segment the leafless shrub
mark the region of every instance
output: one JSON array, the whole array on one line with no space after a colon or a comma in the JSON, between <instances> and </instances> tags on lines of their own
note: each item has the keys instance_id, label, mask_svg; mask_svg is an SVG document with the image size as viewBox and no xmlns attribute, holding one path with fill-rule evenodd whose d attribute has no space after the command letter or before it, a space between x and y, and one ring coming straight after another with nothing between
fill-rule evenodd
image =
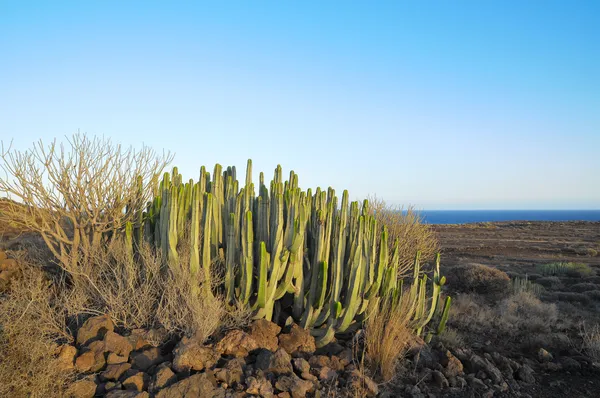
<instances>
[{"instance_id":1,"label":"leafless shrub","mask_svg":"<svg viewBox=\"0 0 600 398\"><path fill-rule=\"evenodd\" d=\"M443 344L447 348L459 348L464 347L465 342L463 337L460 332L455 329L450 327L446 327L446 328L440 335L436 335L435 339Z\"/></svg>"},{"instance_id":2,"label":"leafless shrub","mask_svg":"<svg viewBox=\"0 0 600 398\"><path fill-rule=\"evenodd\" d=\"M401 207L396 207L388 204L382 199L373 196L368 198L370 211L375 217L380 225L386 225L389 234L388 243L391 254L395 243L397 239L399 243L399 255L400 261L399 276L406 275L412 268L416 252L420 250L422 261L431 260L440 248L438 240L434 230L429 225L422 222L421 216L410 207L405 210Z\"/></svg>"},{"instance_id":3,"label":"leafless shrub","mask_svg":"<svg viewBox=\"0 0 600 398\"><path fill-rule=\"evenodd\" d=\"M2 144L0 155L2 161L0 167L4 175L0 177L0 194L12 200L5 200L0 213L0 223L10 223L16 227L39 233L62 267L71 272L77 272L79 265L86 262L87 256L116 231L122 228L127 221L133 221L135 211L125 211L127 207L134 210L142 209L149 197L158 175L171 160L170 154L159 156L147 146L138 151L131 148L126 150L104 138L89 138L83 134L76 134L67 139L67 145L57 144L56 139L47 146L40 140L28 151L17 151Z\"/></svg>"},{"instance_id":4,"label":"leafless shrub","mask_svg":"<svg viewBox=\"0 0 600 398\"><path fill-rule=\"evenodd\" d=\"M27 267L23 271L22 277L18 280L19 286L0 298L0 397L37 397L60 396L67 382L73 376L70 372L59 369L55 363L55 355L58 342L67 342L73 340L66 327L65 310L56 285L47 280L40 269Z\"/></svg>"}]
</instances>

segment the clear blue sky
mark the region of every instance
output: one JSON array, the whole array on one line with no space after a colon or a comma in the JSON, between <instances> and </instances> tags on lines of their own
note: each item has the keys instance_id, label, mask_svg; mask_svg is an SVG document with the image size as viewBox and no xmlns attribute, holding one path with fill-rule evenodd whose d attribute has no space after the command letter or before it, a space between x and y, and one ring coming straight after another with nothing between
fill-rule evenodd
<instances>
[{"instance_id":1,"label":"clear blue sky","mask_svg":"<svg viewBox=\"0 0 600 398\"><path fill-rule=\"evenodd\" d=\"M144 144L176 152L175 162L186 176L196 178L201 164L212 167L215 162L244 169L247 157L270 177L276 164L299 172L301 187L330 186L349 189L352 199L374 193L391 202L426 209L600 208L600 1L395 1L391 2L323 1L317 2L221 1L206 2L16 1L0 0L0 138L23 150L40 138L47 140L80 131L106 136L126 145Z\"/></svg>"}]
</instances>

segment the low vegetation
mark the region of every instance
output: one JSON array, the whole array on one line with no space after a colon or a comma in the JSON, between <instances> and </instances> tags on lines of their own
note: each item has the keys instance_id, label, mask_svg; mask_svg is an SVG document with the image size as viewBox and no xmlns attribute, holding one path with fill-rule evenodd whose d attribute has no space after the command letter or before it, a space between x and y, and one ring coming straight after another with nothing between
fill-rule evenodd
<instances>
[{"instance_id":1,"label":"low vegetation","mask_svg":"<svg viewBox=\"0 0 600 398\"><path fill-rule=\"evenodd\" d=\"M594 270L588 265L584 263L574 262L556 262L552 263L546 264L538 266L538 272L546 276L558 276L563 275L573 277L588 277L594 275Z\"/></svg>"},{"instance_id":2,"label":"low vegetation","mask_svg":"<svg viewBox=\"0 0 600 398\"><path fill-rule=\"evenodd\" d=\"M444 281L438 265L431 280L420 270L439 248L433 232L410 210L402 214L381 201L349 203L346 191L339 202L334 190L301 191L293 171L284 183L281 168L277 168L269 189L262 174L255 194L250 160L244 186L237 181L235 168L222 169L218 164L212 176L202 168L198 182L184 182L176 167L159 182L157 177L171 158L157 155L149 149L125 151L107 141L76 135L69 141L70 151L54 142L45 148L41 142L25 153L2 148L4 177L0 178L0 191L8 197L0 213L0 222L33 232L42 237L45 248L29 246L30 256L19 261L22 273L8 281L0 298L0 347L4 363L25 375L38 374L35 380L25 376L10 382L8 374L0 373L0 396L45 395L60 392L74 374L69 372L57 373L53 363L58 345L71 342L79 326L90 317L106 314L122 330L150 329L160 331L158 344L187 335L202 342L225 331L248 326L252 319L263 318L284 324L290 314L301 327L314 330L319 348L330 342L335 335L365 327L365 362L380 381L391 381L404 354L416 337L443 332L451 300L440 300ZM33 259L31 253L42 249L48 252ZM411 273L406 288L399 278Z\"/></svg>"}]
</instances>

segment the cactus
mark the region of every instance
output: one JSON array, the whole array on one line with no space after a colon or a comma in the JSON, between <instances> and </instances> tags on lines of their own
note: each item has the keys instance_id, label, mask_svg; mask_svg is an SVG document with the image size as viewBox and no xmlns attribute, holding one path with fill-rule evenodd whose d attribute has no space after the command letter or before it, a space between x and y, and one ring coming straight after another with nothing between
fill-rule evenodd
<instances>
[{"instance_id":1,"label":"cactus","mask_svg":"<svg viewBox=\"0 0 600 398\"><path fill-rule=\"evenodd\" d=\"M264 174L260 173L256 193L252 178L252 161L248 160L245 178L240 185L235 167L224 168L217 164L212 175L201 166L198 182L190 180L184 184L177 168L165 174L159 184L154 184L155 196L143 212L135 213L133 225L134 247L142 224L145 239L163 252L165 267L180 266L177 248L179 241L189 233L191 251L189 265L191 274L202 280L201 295L212 295L211 266L223 267L225 274L224 284L215 288L224 291L229 305L237 301L254 309L256 318L276 319L281 310L290 313L301 326L311 329L319 345L326 344L338 333L344 333L356 327L378 307L383 299L392 301L395 306L407 299L417 333L429 332L428 325L435 319L443 326L447 320L449 299L442 308L440 304L441 290L446 280L439 273L439 256L432 278L420 274L420 253L416 254L412 282L405 292L403 281L396 278L399 262L399 241L388 249L389 236L385 227L379 225L370 211L369 202L350 202L348 192L343 192L340 206L334 189L302 191L298 185L298 177L292 170L285 182L281 166L276 167L271 183L266 183ZM290 303L290 308L281 307L283 302Z\"/></svg>"}]
</instances>

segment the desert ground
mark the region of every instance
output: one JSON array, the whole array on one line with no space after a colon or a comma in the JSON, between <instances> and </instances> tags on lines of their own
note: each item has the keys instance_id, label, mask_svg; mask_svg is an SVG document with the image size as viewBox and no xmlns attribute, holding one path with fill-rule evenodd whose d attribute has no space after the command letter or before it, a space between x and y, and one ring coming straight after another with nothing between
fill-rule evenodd
<instances>
[{"instance_id":1,"label":"desert ground","mask_svg":"<svg viewBox=\"0 0 600 398\"><path fill-rule=\"evenodd\" d=\"M115 326L104 316L89 318L77 334L77 346L66 345L58 349L58 359L74 369L98 365L97 371L86 370L65 393L56 396L89 397L202 396L202 391L209 391L212 396L313 397L374 396L387 397L600 397L600 328L600 222L505 222L457 225L432 225L440 243L443 274L447 276L444 294L453 298L447 329L428 344L422 342L409 350L399 366L398 375L391 382L375 385L372 379L359 377L355 360L356 338L342 339L316 350L310 336L296 327L279 326L263 321L253 323L246 332L228 332L213 341L217 356L203 373L194 373L195 363L201 355L188 352L201 349L191 341L170 342L157 348L142 342L151 339L142 331L127 332ZM117 342L126 346L130 363L110 364L110 359L119 357L112 351L104 364L89 356L95 339L102 339L106 347ZM39 239L5 227L0 248L17 253ZM277 376L278 366L296 372L300 376ZM578 264L572 267L554 269L547 265L558 263ZM82 332L90 336L87 343L82 341Z\"/></svg>"}]
</instances>

